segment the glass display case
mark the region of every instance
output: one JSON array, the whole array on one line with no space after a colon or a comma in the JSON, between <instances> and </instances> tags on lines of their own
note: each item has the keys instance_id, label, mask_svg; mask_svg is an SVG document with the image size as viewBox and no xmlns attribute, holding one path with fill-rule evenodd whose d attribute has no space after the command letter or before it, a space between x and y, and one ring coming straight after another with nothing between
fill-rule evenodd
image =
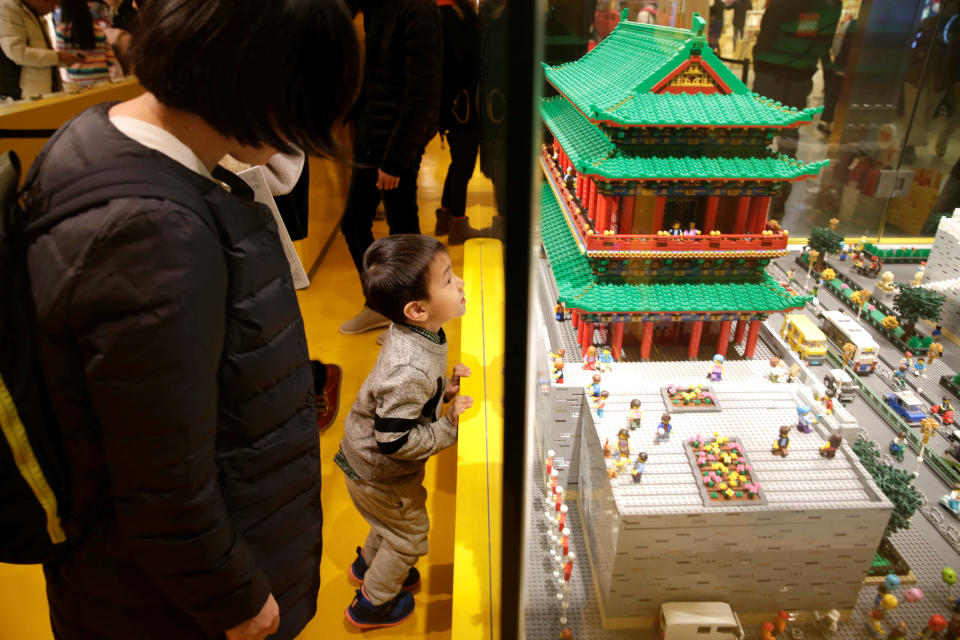
<instances>
[{"instance_id":1,"label":"glass display case","mask_svg":"<svg viewBox=\"0 0 960 640\"><path fill-rule=\"evenodd\" d=\"M534 30L507 66L489 50L485 68L506 76L508 104L503 207L510 208L506 245L503 500L500 608L503 637L554 638L854 637L921 632L936 614L951 622L948 566L959 552L952 483L960 481L950 418L960 362L955 333L944 324L957 313L957 221L947 218L955 207L960 138L956 134L958 24L956 3L885 1L557 2L531 10L510 4L510 42ZM533 140L518 122L533 112ZM925 301L914 306L898 285ZM536 72L524 71L528 52Z\"/></svg>"}]
</instances>

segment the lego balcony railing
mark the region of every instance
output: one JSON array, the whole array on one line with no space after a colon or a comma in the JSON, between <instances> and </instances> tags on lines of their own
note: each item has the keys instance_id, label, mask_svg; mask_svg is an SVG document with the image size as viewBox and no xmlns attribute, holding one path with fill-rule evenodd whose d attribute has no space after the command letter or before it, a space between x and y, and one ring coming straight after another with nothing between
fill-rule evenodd
<instances>
[{"instance_id":1,"label":"lego balcony railing","mask_svg":"<svg viewBox=\"0 0 960 640\"><path fill-rule=\"evenodd\" d=\"M640 235L600 235L589 233L583 228L587 253L600 252L765 252L786 251L789 237L781 233L770 235L748 234L732 234L685 236ZM584 225L581 220L577 226ZM575 218L582 217L574 213Z\"/></svg>"}]
</instances>

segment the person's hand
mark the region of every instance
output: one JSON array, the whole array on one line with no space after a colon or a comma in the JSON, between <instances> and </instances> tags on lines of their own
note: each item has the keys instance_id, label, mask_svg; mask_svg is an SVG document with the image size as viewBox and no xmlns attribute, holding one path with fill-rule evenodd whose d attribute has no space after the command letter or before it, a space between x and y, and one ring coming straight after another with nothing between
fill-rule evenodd
<instances>
[{"instance_id":1,"label":"person's hand","mask_svg":"<svg viewBox=\"0 0 960 640\"><path fill-rule=\"evenodd\" d=\"M448 380L444 395L444 402L449 402L459 391L461 377L469 377L471 374L471 370L460 362L454 367L452 377Z\"/></svg>"},{"instance_id":2,"label":"person's hand","mask_svg":"<svg viewBox=\"0 0 960 640\"><path fill-rule=\"evenodd\" d=\"M271 593L258 615L225 632L226 640L264 640L267 636L276 632L279 625L279 607L274 597Z\"/></svg>"},{"instance_id":3,"label":"person's hand","mask_svg":"<svg viewBox=\"0 0 960 640\"><path fill-rule=\"evenodd\" d=\"M59 60L59 65L63 66L67 66L79 63L83 59L81 56L70 53L66 51L58 51L57 53Z\"/></svg>"},{"instance_id":4,"label":"person's hand","mask_svg":"<svg viewBox=\"0 0 960 640\"><path fill-rule=\"evenodd\" d=\"M474 400L469 396L461 396L457 395L453 400L447 412L446 416L454 426L459 426L459 416L472 406Z\"/></svg>"},{"instance_id":5,"label":"person's hand","mask_svg":"<svg viewBox=\"0 0 960 640\"><path fill-rule=\"evenodd\" d=\"M391 190L396 188L399 184L400 178L386 173L382 169L378 169L378 178L376 186L381 190Z\"/></svg>"}]
</instances>

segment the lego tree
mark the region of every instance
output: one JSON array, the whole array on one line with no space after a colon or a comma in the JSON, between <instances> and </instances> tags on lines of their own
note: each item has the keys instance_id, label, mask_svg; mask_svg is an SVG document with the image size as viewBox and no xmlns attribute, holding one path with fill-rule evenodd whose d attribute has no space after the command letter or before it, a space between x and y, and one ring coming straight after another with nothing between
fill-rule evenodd
<instances>
[{"instance_id":1,"label":"lego tree","mask_svg":"<svg viewBox=\"0 0 960 640\"><path fill-rule=\"evenodd\" d=\"M934 360L942 355L944 350L943 346L939 343L933 342L928 348L928 360L927 365L932 364Z\"/></svg>"},{"instance_id":2,"label":"lego tree","mask_svg":"<svg viewBox=\"0 0 960 640\"><path fill-rule=\"evenodd\" d=\"M906 336L912 336L915 332L915 323L920 319L925 319L934 322L939 322L941 310L945 300L945 295L933 290L901 284L897 284L899 291L895 296L893 304L895 310L899 313L901 323L904 327Z\"/></svg>"},{"instance_id":3,"label":"lego tree","mask_svg":"<svg viewBox=\"0 0 960 640\"><path fill-rule=\"evenodd\" d=\"M910 528L910 520L917 508L921 505L923 497L913 484L913 478L911 474L882 462L880 449L874 441L858 438L852 448L877 485L894 505L894 509L883 536L888 538L897 531Z\"/></svg>"},{"instance_id":4,"label":"lego tree","mask_svg":"<svg viewBox=\"0 0 960 640\"><path fill-rule=\"evenodd\" d=\"M852 343L848 342L843 345L842 349L843 359L843 368L846 369L850 360L852 359L856 352L856 346Z\"/></svg>"},{"instance_id":5,"label":"lego tree","mask_svg":"<svg viewBox=\"0 0 960 640\"><path fill-rule=\"evenodd\" d=\"M813 227L808 238L808 244L811 249L818 252L818 259L816 265L817 269L822 269L825 255L832 252L834 253L839 252L843 245L843 237L838 233L828 228L820 227Z\"/></svg>"},{"instance_id":6,"label":"lego tree","mask_svg":"<svg viewBox=\"0 0 960 640\"><path fill-rule=\"evenodd\" d=\"M896 317L889 315L890 316L885 316L881 322L881 326L885 329L889 331L894 331L900 324Z\"/></svg>"}]
</instances>

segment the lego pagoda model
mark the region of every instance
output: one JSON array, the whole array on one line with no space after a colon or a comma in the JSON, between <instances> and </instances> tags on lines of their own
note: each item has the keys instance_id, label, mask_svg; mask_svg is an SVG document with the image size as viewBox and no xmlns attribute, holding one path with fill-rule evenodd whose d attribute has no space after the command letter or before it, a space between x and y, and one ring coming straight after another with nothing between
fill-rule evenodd
<instances>
[{"instance_id":1,"label":"lego pagoda model","mask_svg":"<svg viewBox=\"0 0 960 640\"><path fill-rule=\"evenodd\" d=\"M541 235L558 284L559 299L570 313L584 352L592 344L595 329L605 329L616 358L620 360L625 330L640 340L640 358L650 358L652 344L687 344L690 358L697 358L704 335L717 339L715 352L725 356L732 331L738 345L746 336L745 357L753 357L761 322L770 314L803 307L807 298L789 293L764 271L767 263L787 252L788 233L766 218L770 201L784 183L814 177L826 162L803 163L768 148L779 130L809 124L818 109L796 110L753 93L710 51L703 33L706 21L696 15L692 31L628 22L625 16L609 36L579 60L555 67L545 66L545 77L560 95L542 101L541 115L553 137L552 148L545 148L542 160L548 180L542 191Z\"/></svg>"}]
</instances>

